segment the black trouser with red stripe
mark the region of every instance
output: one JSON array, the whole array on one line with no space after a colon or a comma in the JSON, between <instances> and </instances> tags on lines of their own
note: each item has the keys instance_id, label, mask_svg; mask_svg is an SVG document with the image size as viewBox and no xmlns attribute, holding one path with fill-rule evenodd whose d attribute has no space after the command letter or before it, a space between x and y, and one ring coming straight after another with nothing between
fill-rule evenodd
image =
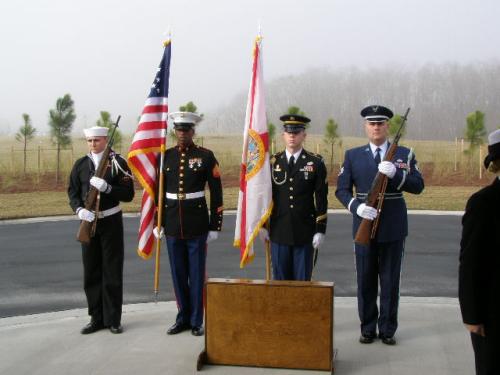
<instances>
[{"instance_id":1,"label":"black trouser with red stripe","mask_svg":"<svg viewBox=\"0 0 500 375\"><path fill-rule=\"evenodd\" d=\"M82 244L82 254L84 273L84 289L87 299L89 314L94 320L102 322L104 326L116 326L121 323L121 319L123 296L123 276L124 254L123 225L122 212L98 220L95 235L91 240L89 245Z\"/></svg>"}]
</instances>

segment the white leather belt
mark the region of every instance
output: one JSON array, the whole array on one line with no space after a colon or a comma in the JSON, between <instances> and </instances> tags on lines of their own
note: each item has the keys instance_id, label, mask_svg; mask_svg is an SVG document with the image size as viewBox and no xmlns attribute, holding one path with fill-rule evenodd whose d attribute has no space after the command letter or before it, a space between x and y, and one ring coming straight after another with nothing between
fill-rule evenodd
<instances>
[{"instance_id":1,"label":"white leather belt","mask_svg":"<svg viewBox=\"0 0 500 375\"><path fill-rule=\"evenodd\" d=\"M110 216L117 213L121 211L121 209L119 205L103 211L99 211L97 216L99 219Z\"/></svg>"},{"instance_id":2,"label":"white leather belt","mask_svg":"<svg viewBox=\"0 0 500 375\"><path fill-rule=\"evenodd\" d=\"M198 191L200 192L188 193L178 193L180 194L172 193L166 193L166 198L168 199L177 200L194 199L198 198L202 198L206 195L204 191Z\"/></svg>"}]
</instances>

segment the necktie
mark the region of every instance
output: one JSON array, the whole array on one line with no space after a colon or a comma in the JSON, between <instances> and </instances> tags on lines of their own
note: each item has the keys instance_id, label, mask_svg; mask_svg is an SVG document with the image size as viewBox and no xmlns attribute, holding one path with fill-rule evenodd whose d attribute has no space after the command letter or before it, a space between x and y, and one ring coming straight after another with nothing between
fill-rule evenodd
<instances>
[{"instance_id":1,"label":"necktie","mask_svg":"<svg viewBox=\"0 0 500 375\"><path fill-rule=\"evenodd\" d=\"M376 164L378 165L381 161L380 153L381 149L377 147L375 157L374 159Z\"/></svg>"},{"instance_id":2,"label":"necktie","mask_svg":"<svg viewBox=\"0 0 500 375\"><path fill-rule=\"evenodd\" d=\"M289 160L288 164L289 172L291 172L293 168L295 163L295 159L293 155L292 155Z\"/></svg>"}]
</instances>

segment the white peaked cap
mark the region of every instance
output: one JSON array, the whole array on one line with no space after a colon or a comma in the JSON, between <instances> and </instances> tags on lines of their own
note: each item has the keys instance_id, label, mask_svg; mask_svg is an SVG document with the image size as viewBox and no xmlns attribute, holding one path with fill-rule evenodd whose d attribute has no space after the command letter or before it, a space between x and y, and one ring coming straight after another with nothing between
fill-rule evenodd
<instances>
[{"instance_id":1,"label":"white peaked cap","mask_svg":"<svg viewBox=\"0 0 500 375\"><path fill-rule=\"evenodd\" d=\"M84 134L86 138L93 137L106 137L109 129L107 127L103 127L95 126L94 127L83 129Z\"/></svg>"},{"instance_id":2,"label":"white peaked cap","mask_svg":"<svg viewBox=\"0 0 500 375\"><path fill-rule=\"evenodd\" d=\"M199 123L202 119L203 118L199 115L195 113L189 112L172 112L174 113L170 113L169 117L173 120L174 123L182 123L195 124Z\"/></svg>"},{"instance_id":3,"label":"white peaked cap","mask_svg":"<svg viewBox=\"0 0 500 375\"><path fill-rule=\"evenodd\" d=\"M488 139L488 143L489 145L493 145L497 143L500 143L500 129L496 130L489 134Z\"/></svg>"}]
</instances>

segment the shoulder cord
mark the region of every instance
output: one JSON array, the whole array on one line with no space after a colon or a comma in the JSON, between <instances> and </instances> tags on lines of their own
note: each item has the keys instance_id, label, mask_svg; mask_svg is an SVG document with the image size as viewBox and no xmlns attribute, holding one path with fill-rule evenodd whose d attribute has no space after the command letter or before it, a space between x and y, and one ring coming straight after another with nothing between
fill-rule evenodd
<instances>
[{"instance_id":1,"label":"shoulder cord","mask_svg":"<svg viewBox=\"0 0 500 375\"><path fill-rule=\"evenodd\" d=\"M125 175L132 178L133 180L134 176L129 173L122 168L117 160L115 155L113 155L111 159L112 163L112 165L111 172L113 177L115 173L118 174L118 170L119 170Z\"/></svg>"},{"instance_id":2,"label":"shoulder cord","mask_svg":"<svg viewBox=\"0 0 500 375\"><path fill-rule=\"evenodd\" d=\"M284 173L285 171L284 177L282 181L277 181L274 172L274 168L272 168L272 178L275 184L278 185L282 185L286 182L287 178L287 172L285 169Z\"/></svg>"}]
</instances>

